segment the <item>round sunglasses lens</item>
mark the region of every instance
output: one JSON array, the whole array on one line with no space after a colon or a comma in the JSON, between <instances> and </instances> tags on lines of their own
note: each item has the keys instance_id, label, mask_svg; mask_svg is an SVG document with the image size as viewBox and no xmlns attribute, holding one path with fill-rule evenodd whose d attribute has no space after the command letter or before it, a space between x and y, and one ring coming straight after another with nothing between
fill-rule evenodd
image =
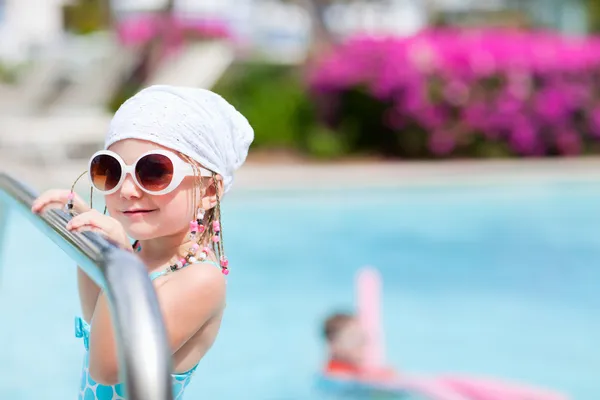
<instances>
[{"instance_id":1,"label":"round sunglasses lens","mask_svg":"<svg viewBox=\"0 0 600 400\"><path fill-rule=\"evenodd\" d=\"M159 154L149 154L140 159L137 163L135 169L136 177L141 186L145 189L151 192L156 192L166 189L172 181L174 170L173 164L167 156Z\"/></svg>"},{"instance_id":2,"label":"round sunglasses lens","mask_svg":"<svg viewBox=\"0 0 600 400\"><path fill-rule=\"evenodd\" d=\"M91 161L90 172L92 183L95 188L101 191L109 191L115 188L121 178L122 171L119 161L110 155L98 155Z\"/></svg>"}]
</instances>

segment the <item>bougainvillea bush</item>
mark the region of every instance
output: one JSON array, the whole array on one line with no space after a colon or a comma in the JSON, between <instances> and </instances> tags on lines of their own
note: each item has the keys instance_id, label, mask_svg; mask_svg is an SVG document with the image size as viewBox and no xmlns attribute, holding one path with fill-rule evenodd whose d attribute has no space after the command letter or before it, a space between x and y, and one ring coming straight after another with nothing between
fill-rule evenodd
<instances>
[{"instance_id":1,"label":"bougainvillea bush","mask_svg":"<svg viewBox=\"0 0 600 400\"><path fill-rule=\"evenodd\" d=\"M596 38L570 38L546 32L434 30L406 38L355 37L346 42L320 61L310 74L310 85L321 119L348 143L352 151L375 152L390 156L408 158L571 155L600 152L600 41Z\"/></svg>"}]
</instances>

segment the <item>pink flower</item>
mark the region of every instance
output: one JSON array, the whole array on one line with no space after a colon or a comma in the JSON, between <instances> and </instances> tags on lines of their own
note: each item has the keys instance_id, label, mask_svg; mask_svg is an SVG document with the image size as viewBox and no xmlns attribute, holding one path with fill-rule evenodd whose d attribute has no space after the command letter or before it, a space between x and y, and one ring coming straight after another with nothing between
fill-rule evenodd
<instances>
[{"instance_id":1,"label":"pink flower","mask_svg":"<svg viewBox=\"0 0 600 400\"><path fill-rule=\"evenodd\" d=\"M600 38L567 39L552 32L526 32L514 30L483 29L466 31L448 30L426 30L414 36L377 38L365 36L352 37L321 62L311 75L310 83L316 96L326 95L342 106L349 91L365 90L377 106L371 109L383 109L380 115L352 115L352 118L379 118L393 134L402 135L402 129L416 128L428 135L429 151L435 156L448 156L456 147L456 138L444 130L460 125L465 135L506 146L519 155L540 155L557 149L563 155L580 153L587 140L600 140L600 105L592 104L600 95ZM336 121L343 125L346 117L343 107L336 108ZM573 127L564 130L556 127Z\"/></svg>"}]
</instances>

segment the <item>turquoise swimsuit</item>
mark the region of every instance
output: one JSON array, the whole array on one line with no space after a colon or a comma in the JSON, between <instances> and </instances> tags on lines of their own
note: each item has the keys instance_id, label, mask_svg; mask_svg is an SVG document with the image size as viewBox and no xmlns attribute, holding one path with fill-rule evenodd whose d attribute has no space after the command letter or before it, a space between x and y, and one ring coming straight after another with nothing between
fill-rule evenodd
<instances>
[{"instance_id":1,"label":"turquoise swimsuit","mask_svg":"<svg viewBox=\"0 0 600 400\"><path fill-rule=\"evenodd\" d=\"M96 383L91 377L89 373L89 345L90 325L80 317L75 317L75 336L83 339L84 346L86 350L81 377L81 383L78 400L126 400L124 396L124 388L122 383L115 385L107 386ZM197 369L197 365L190 370L184 373L178 374L172 374L173 390L173 398L176 400L181 400L185 389L191 379L193 372ZM152 281L166 274L168 271L159 271L151 274L150 278ZM207 263L212 264L220 268L215 262L209 260L196 263Z\"/></svg>"}]
</instances>

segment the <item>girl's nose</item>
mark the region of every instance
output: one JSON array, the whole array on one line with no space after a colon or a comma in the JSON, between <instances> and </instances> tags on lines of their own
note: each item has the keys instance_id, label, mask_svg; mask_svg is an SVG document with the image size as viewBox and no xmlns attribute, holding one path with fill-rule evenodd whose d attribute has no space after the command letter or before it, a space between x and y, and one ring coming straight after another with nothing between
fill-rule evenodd
<instances>
[{"instance_id":1,"label":"girl's nose","mask_svg":"<svg viewBox=\"0 0 600 400\"><path fill-rule=\"evenodd\" d=\"M125 178L120 190L120 196L125 199L139 198L142 194L141 189L137 186L132 177L128 174Z\"/></svg>"}]
</instances>

